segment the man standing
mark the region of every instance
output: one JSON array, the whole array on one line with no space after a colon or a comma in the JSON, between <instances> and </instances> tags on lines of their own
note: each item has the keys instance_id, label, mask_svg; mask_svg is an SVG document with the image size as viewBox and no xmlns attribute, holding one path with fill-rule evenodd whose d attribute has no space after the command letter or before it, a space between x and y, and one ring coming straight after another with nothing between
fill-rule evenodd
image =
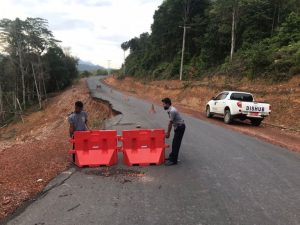
<instances>
[{"instance_id":1,"label":"man standing","mask_svg":"<svg viewBox=\"0 0 300 225\"><path fill-rule=\"evenodd\" d=\"M175 107L172 106L172 103L170 98L163 98L162 101L164 109L167 110L170 120L168 127L168 130L166 134L166 138L169 138L172 128L173 125L174 129L174 135L172 143L172 151L167 159L168 161L166 164L166 166L176 165L178 160L178 156L182 140L185 130L186 127L184 121Z\"/></svg>"},{"instance_id":2,"label":"man standing","mask_svg":"<svg viewBox=\"0 0 300 225\"><path fill-rule=\"evenodd\" d=\"M83 104L81 101L77 101L76 103L75 101L75 111L69 115L68 120L70 125L69 129L69 133L71 138L74 138L74 132L77 131L84 131L88 130L87 123L87 113L83 111ZM75 154L73 154L72 159L73 157L73 162L75 162ZM73 150L74 148L75 147L73 143Z\"/></svg>"},{"instance_id":3,"label":"man standing","mask_svg":"<svg viewBox=\"0 0 300 225\"><path fill-rule=\"evenodd\" d=\"M69 115L68 119L70 126L69 130L70 136L71 137L73 137L75 131L84 131L88 130L87 123L87 113L83 111L83 104L81 101L77 101L76 103L75 101L75 111Z\"/></svg>"}]
</instances>

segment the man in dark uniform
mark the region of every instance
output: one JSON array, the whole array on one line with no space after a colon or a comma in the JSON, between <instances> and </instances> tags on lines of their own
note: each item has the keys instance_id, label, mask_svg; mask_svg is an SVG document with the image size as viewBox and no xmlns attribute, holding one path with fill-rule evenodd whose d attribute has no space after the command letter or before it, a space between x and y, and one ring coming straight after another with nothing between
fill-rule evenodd
<instances>
[{"instance_id":1,"label":"man in dark uniform","mask_svg":"<svg viewBox=\"0 0 300 225\"><path fill-rule=\"evenodd\" d=\"M68 119L70 126L69 130L70 134L70 137L73 137L75 131L84 131L88 130L87 125L87 113L83 111L83 104L81 101L77 101L76 103L75 101L75 111L69 115Z\"/></svg>"},{"instance_id":2,"label":"man in dark uniform","mask_svg":"<svg viewBox=\"0 0 300 225\"><path fill-rule=\"evenodd\" d=\"M174 135L172 143L172 151L167 159L168 161L166 164L166 166L176 165L178 161L178 156L182 140L185 130L186 127L184 121L175 107L172 106L172 103L170 98L163 98L162 101L164 109L167 111L170 119L168 127L168 130L166 134L166 138L169 138L172 128L173 125L174 129Z\"/></svg>"},{"instance_id":3,"label":"man in dark uniform","mask_svg":"<svg viewBox=\"0 0 300 225\"><path fill-rule=\"evenodd\" d=\"M69 115L68 119L69 125L70 123L69 131L70 137L73 138L74 136L74 132L77 131L84 131L88 130L87 123L87 113L83 111L83 104L81 101L77 101L76 103L75 101L75 111ZM73 162L75 162L75 154L73 154ZM74 150L74 146L73 144L73 148Z\"/></svg>"}]
</instances>

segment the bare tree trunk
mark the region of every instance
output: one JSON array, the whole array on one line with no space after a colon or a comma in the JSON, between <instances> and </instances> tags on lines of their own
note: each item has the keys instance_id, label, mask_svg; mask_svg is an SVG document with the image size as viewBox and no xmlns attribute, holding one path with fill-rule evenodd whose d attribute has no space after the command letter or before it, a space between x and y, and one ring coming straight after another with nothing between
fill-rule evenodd
<instances>
[{"instance_id":1,"label":"bare tree trunk","mask_svg":"<svg viewBox=\"0 0 300 225\"><path fill-rule=\"evenodd\" d=\"M32 101L34 101L35 93L35 83L33 80L32 87L32 98L31 96Z\"/></svg>"},{"instance_id":2,"label":"bare tree trunk","mask_svg":"<svg viewBox=\"0 0 300 225\"><path fill-rule=\"evenodd\" d=\"M274 9L272 21L271 35L272 37L273 35L273 34L275 27L275 23L276 9L276 5L274 5Z\"/></svg>"},{"instance_id":3,"label":"bare tree trunk","mask_svg":"<svg viewBox=\"0 0 300 225\"><path fill-rule=\"evenodd\" d=\"M281 4L280 0L278 2L278 6L277 19L277 23L279 26L280 22L280 12Z\"/></svg>"},{"instance_id":4,"label":"bare tree trunk","mask_svg":"<svg viewBox=\"0 0 300 225\"><path fill-rule=\"evenodd\" d=\"M40 110L42 107L41 98L37 82L36 77L36 76L33 64L31 63L33 75L35 84L35 86L38 98Z\"/></svg>"},{"instance_id":5,"label":"bare tree trunk","mask_svg":"<svg viewBox=\"0 0 300 225\"><path fill-rule=\"evenodd\" d=\"M3 94L1 84L0 85L0 116L4 122L4 115L3 100Z\"/></svg>"},{"instance_id":6,"label":"bare tree trunk","mask_svg":"<svg viewBox=\"0 0 300 225\"><path fill-rule=\"evenodd\" d=\"M40 76L38 76L37 81L38 81L38 85L40 94L40 98L43 99L42 93L41 82Z\"/></svg>"},{"instance_id":7,"label":"bare tree trunk","mask_svg":"<svg viewBox=\"0 0 300 225\"><path fill-rule=\"evenodd\" d=\"M46 89L45 80L44 72L41 60L40 55L38 55L39 70L41 76L43 88L45 99L47 99L47 93Z\"/></svg>"},{"instance_id":8,"label":"bare tree trunk","mask_svg":"<svg viewBox=\"0 0 300 225\"><path fill-rule=\"evenodd\" d=\"M17 103L16 98L17 100L16 92L13 93L13 98L14 110L15 114L17 111Z\"/></svg>"},{"instance_id":9,"label":"bare tree trunk","mask_svg":"<svg viewBox=\"0 0 300 225\"><path fill-rule=\"evenodd\" d=\"M185 0L184 5L184 15L183 22L184 20L184 24L185 26L187 22L189 17L190 13L191 0Z\"/></svg>"},{"instance_id":10,"label":"bare tree trunk","mask_svg":"<svg viewBox=\"0 0 300 225\"><path fill-rule=\"evenodd\" d=\"M26 102L26 97L25 82L25 74L23 64L23 60L22 56L21 49L19 42L18 43L18 48L19 64L21 65L19 65L21 73L22 87L22 95L23 93L22 99L22 103L25 108Z\"/></svg>"},{"instance_id":11,"label":"bare tree trunk","mask_svg":"<svg viewBox=\"0 0 300 225\"><path fill-rule=\"evenodd\" d=\"M233 9L232 18L232 26L231 41L231 45L230 60L231 62L233 59L233 55L235 50L236 34L236 8L234 5Z\"/></svg>"},{"instance_id":12,"label":"bare tree trunk","mask_svg":"<svg viewBox=\"0 0 300 225\"><path fill-rule=\"evenodd\" d=\"M17 97L16 100L18 104L20 111L19 115L20 115L22 121L24 124L24 120L22 115L23 111L20 103Z\"/></svg>"},{"instance_id":13,"label":"bare tree trunk","mask_svg":"<svg viewBox=\"0 0 300 225\"><path fill-rule=\"evenodd\" d=\"M44 92L45 98L47 101L47 94L45 82L44 75L42 75L42 80Z\"/></svg>"}]
</instances>

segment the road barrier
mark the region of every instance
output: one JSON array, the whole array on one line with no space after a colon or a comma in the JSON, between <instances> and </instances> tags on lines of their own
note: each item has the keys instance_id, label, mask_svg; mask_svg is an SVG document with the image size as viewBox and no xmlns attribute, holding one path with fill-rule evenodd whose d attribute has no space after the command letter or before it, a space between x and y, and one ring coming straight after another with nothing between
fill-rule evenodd
<instances>
[{"instance_id":1,"label":"road barrier","mask_svg":"<svg viewBox=\"0 0 300 225\"><path fill-rule=\"evenodd\" d=\"M69 140L74 145L74 149L69 151L70 154L75 154L75 163L78 167L82 167L86 166L90 167L107 166L111 166L117 164L118 160L117 156L117 152L123 152L123 160L126 165L131 166L140 165L138 166L160 165L165 162L165 148L168 147L165 143L165 133L163 129L153 129L155 130L146 129L144 130L125 130L122 132L122 136L118 136L116 130L84 131L77 131L74 135L74 139ZM118 141L122 142L122 146L117 145Z\"/></svg>"},{"instance_id":2,"label":"road barrier","mask_svg":"<svg viewBox=\"0 0 300 225\"><path fill-rule=\"evenodd\" d=\"M163 129L159 129L155 130L126 130L122 132L122 137L121 139L123 143L123 159L125 164L129 166L133 166L137 165L141 166L156 165L160 165L165 162L165 149L167 146L165 143L165 133Z\"/></svg>"},{"instance_id":3,"label":"road barrier","mask_svg":"<svg viewBox=\"0 0 300 225\"><path fill-rule=\"evenodd\" d=\"M74 149L69 151L70 154L75 154L75 164L79 167L89 166L90 167L107 166L111 166L117 164L118 160L117 155L117 131L113 130L101 130L99 131L81 131L75 132L74 137L70 142L73 143Z\"/></svg>"}]
</instances>

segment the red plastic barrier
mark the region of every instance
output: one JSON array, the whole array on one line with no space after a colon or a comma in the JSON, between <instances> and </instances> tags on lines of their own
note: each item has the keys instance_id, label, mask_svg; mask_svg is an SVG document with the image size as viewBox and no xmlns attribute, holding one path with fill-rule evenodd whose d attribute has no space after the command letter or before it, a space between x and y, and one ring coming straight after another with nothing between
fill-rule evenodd
<instances>
[{"instance_id":1,"label":"red plastic barrier","mask_svg":"<svg viewBox=\"0 0 300 225\"><path fill-rule=\"evenodd\" d=\"M111 166L117 163L118 159L117 158L117 131L103 130L98 131L81 131L75 132L74 137L71 141L75 146L74 150L69 151L70 154L75 154L75 164L80 167L87 166L91 167L95 167L104 165L107 166Z\"/></svg>"},{"instance_id":2,"label":"red plastic barrier","mask_svg":"<svg viewBox=\"0 0 300 225\"><path fill-rule=\"evenodd\" d=\"M159 165L165 162L165 148L167 147L165 143L165 133L163 129L156 130L127 130L122 132L122 135L124 163L129 166L140 165L138 166Z\"/></svg>"}]
</instances>

